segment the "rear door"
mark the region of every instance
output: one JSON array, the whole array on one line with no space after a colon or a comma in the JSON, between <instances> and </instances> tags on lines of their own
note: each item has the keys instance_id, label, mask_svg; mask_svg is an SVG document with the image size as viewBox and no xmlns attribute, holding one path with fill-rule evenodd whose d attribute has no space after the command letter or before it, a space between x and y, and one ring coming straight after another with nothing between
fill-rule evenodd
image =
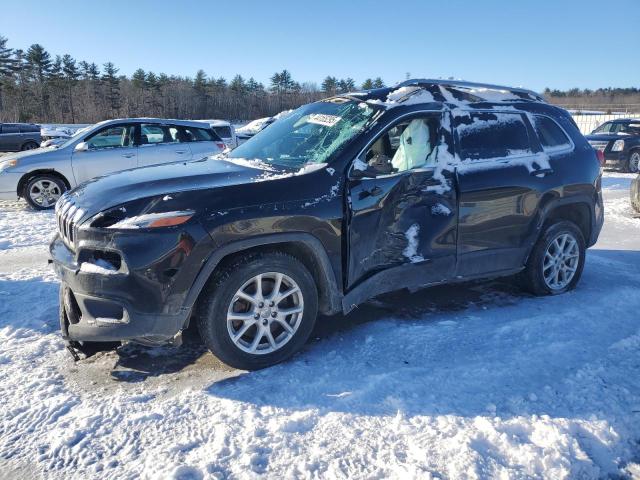
<instances>
[{"instance_id":1,"label":"rear door","mask_svg":"<svg viewBox=\"0 0 640 480\"><path fill-rule=\"evenodd\" d=\"M181 161L186 161L192 158L191 150L180 127L168 124L142 123L140 127L140 131L138 157L138 166L146 166Z\"/></svg>"},{"instance_id":2,"label":"rear door","mask_svg":"<svg viewBox=\"0 0 640 480\"><path fill-rule=\"evenodd\" d=\"M215 132L211 128L203 127L198 127L186 126L181 128L182 131L188 144L194 159L199 159L214 154L222 152L225 148L225 144Z\"/></svg>"},{"instance_id":3,"label":"rear door","mask_svg":"<svg viewBox=\"0 0 640 480\"><path fill-rule=\"evenodd\" d=\"M108 125L88 136L84 140L88 147L87 151L72 151L72 165L77 184L95 177L114 172L137 167L137 148L134 143L135 124L124 123Z\"/></svg>"},{"instance_id":4,"label":"rear door","mask_svg":"<svg viewBox=\"0 0 640 480\"><path fill-rule=\"evenodd\" d=\"M454 272L456 252L456 194L452 175L445 174L447 178L439 177L438 163L447 149L442 131L440 113L423 113L404 117L385 129L354 163L348 184L348 247L347 288L351 287L381 272L388 282L381 290L390 290L442 281L451 277ZM375 172L375 178L357 178L366 164L368 172Z\"/></svg>"},{"instance_id":5,"label":"rear door","mask_svg":"<svg viewBox=\"0 0 640 480\"><path fill-rule=\"evenodd\" d=\"M538 207L543 194L562 187L562 178L555 159L544 153L525 114L511 111L499 112L493 110L456 113L454 117L458 151L461 161L456 173L459 192L458 263L456 274L460 276L473 276L515 269L521 267L531 245L537 236Z\"/></svg>"},{"instance_id":6,"label":"rear door","mask_svg":"<svg viewBox=\"0 0 640 480\"><path fill-rule=\"evenodd\" d=\"M2 124L0 132L0 151L15 151L20 150L21 146L21 137L18 124Z\"/></svg>"}]
</instances>

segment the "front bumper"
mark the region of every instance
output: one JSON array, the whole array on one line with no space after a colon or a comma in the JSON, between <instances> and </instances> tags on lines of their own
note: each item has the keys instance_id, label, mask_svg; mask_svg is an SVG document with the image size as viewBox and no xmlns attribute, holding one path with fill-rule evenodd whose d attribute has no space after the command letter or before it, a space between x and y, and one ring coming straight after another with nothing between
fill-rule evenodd
<instances>
[{"instance_id":1,"label":"front bumper","mask_svg":"<svg viewBox=\"0 0 640 480\"><path fill-rule=\"evenodd\" d=\"M60 325L63 338L68 341L89 342L135 341L146 344L160 344L168 342L185 327L191 312L191 306L185 304L185 298L202 263L199 253L206 250L203 245L209 245L210 236L200 227L194 224L189 232L172 230L156 233L98 233L84 232L78 238L73 252L58 234L50 245L50 255L55 272L61 281L60 302ZM89 252L113 252L122 259L122 265L115 271L92 267ZM91 268L83 268L83 263L89 263Z\"/></svg>"},{"instance_id":2,"label":"front bumper","mask_svg":"<svg viewBox=\"0 0 640 480\"><path fill-rule=\"evenodd\" d=\"M604 153L605 161L605 166L618 167L625 167L628 157L628 152L623 151L617 152L613 152L609 151Z\"/></svg>"},{"instance_id":3,"label":"front bumper","mask_svg":"<svg viewBox=\"0 0 640 480\"><path fill-rule=\"evenodd\" d=\"M24 173L20 173L3 171L0 174L0 200L15 200L18 198L17 189L19 181L23 174Z\"/></svg>"}]
</instances>

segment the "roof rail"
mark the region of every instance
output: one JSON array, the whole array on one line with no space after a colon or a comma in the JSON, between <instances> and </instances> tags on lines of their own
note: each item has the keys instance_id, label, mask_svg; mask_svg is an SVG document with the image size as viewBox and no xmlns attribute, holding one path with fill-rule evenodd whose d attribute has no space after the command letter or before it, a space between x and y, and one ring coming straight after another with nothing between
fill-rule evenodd
<instances>
[{"instance_id":1,"label":"roof rail","mask_svg":"<svg viewBox=\"0 0 640 480\"><path fill-rule=\"evenodd\" d=\"M436 85L443 86L467 88L471 89L476 88L483 88L493 90L505 90L514 93L525 94L531 96L540 101L544 101L543 97L539 94L531 90L520 88L497 85L472 82L457 80L425 79L410 79L398 84L397 87L411 86Z\"/></svg>"}]
</instances>

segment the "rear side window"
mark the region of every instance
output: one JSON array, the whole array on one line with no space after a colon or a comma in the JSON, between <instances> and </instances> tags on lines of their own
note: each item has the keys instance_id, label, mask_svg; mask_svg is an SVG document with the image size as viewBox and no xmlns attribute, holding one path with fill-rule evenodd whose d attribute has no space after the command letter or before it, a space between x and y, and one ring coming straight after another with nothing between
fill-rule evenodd
<instances>
[{"instance_id":1,"label":"rear side window","mask_svg":"<svg viewBox=\"0 0 640 480\"><path fill-rule=\"evenodd\" d=\"M40 127L36 125L21 125L20 128L20 132L23 133L31 133L40 132Z\"/></svg>"},{"instance_id":2,"label":"rear side window","mask_svg":"<svg viewBox=\"0 0 640 480\"><path fill-rule=\"evenodd\" d=\"M530 142L527 129L521 114L513 113L478 112L455 116L460 147L460 153L463 160L482 160L531 154Z\"/></svg>"},{"instance_id":3,"label":"rear side window","mask_svg":"<svg viewBox=\"0 0 640 480\"><path fill-rule=\"evenodd\" d=\"M534 123L534 128L539 138L541 144L545 150L557 150L571 147L571 143L568 137L555 121L548 117L539 115L533 115Z\"/></svg>"},{"instance_id":4,"label":"rear side window","mask_svg":"<svg viewBox=\"0 0 640 480\"><path fill-rule=\"evenodd\" d=\"M2 134L8 134L19 133L19 129L18 125L12 124L6 124L2 125Z\"/></svg>"},{"instance_id":5,"label":"rear side window","mask_svg":"<svg viewBox=\"0 0 640 480\"><path fill-rule=\"evenodd\" d=\"M222 138L230 138L232 137L231 128L227 126L215 126L217 127L212 127L212 128L217 135Z\"/></svg>"},{"instance_id":6,"label":"rear side window","mask_svg":"<svg viewBox=\"0 0 640 480\"><path fill-rule=\"evenodd\" d=\"M190 142L205 141L220 141L220 139L216 133L211 129L191 127L183 127L184 132L186 141Z\"/></svg>"}]
</instances>

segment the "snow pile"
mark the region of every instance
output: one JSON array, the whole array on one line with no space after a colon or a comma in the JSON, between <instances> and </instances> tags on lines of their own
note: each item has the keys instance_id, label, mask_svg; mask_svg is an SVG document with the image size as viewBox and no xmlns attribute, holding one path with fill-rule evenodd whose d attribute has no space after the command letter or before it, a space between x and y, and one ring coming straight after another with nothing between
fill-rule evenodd
<instances>
[{"instance_id":1,"label":"snow pile","mask_svg":"<svg viewBox=\"0 0 640 480\"><path fill-rule=\"evenodd\" d=\"M403 251L403 255L407 258L413 263L424 261L423 256L419 255L417 251L419 243L418 235L421 227L417 224L412 224L410 228L405 232L405 237L408 243L406 247Z\"/></svg>"},{"instance_id":2,"label":"snow pile","mask_svg":"<svg viewBox=\"0 0 640 480\"><path fill-rule=\"evenodd\" d=\"M93 273L105 275L112 275L117 274L118 268L117 268L109 262L103 259L97 259L92 263L86 262L82 262L80 267L80 271L86 273Z\"/></svg>"},{"instance_id":3,"label":"snow pile","mask_svg":"<svg viewBox=\"0 0 640 480\"><path fill-rule=\"evenodd\" d=\"M410 105L434 102L434 99L431 93L421 87L411 86L405 86L392 91L388 94L386 100L372 99L366 101L366 103L383 106L386 108L393 108L399 106L406 106Z\"/></svg>"},{"instance_id":4,"label":"snow pile","mask_svg":"<svg viewBox=\"0 0 640 480\"><path fill-rule=\"evenodd\" d=\"M448 216L452 213L450 209L446 206L440 203L437 203L431 207L431 211L432 215L439 215Z\"/></svg>"}]
</instances>

